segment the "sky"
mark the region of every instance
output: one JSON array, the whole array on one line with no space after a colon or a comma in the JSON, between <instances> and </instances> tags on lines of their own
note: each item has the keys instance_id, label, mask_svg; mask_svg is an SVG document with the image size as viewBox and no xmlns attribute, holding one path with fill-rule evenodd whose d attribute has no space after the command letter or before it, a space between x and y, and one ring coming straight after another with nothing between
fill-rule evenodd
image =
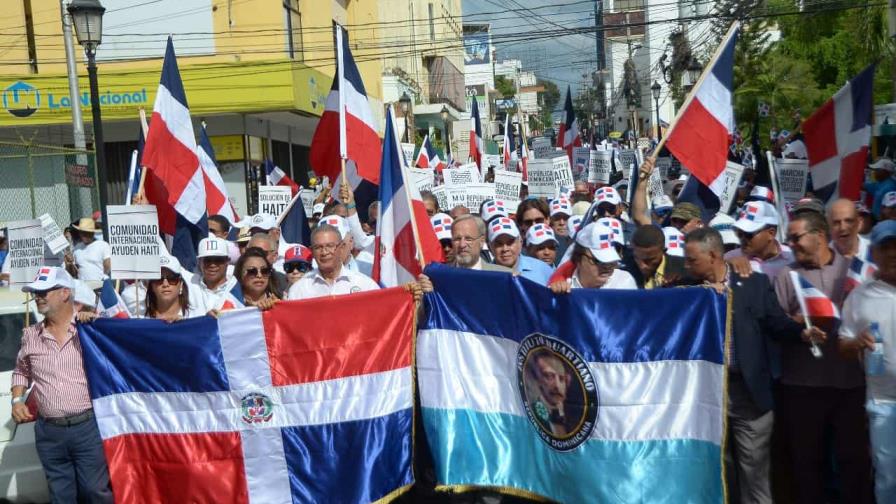
<instances>
[{"instance_id":1,"label":"sky","mask_svg":"<svg viewBox=\"0 0 896 504\"><path fill-rule=\"evenodd\" d=\"M529 32L534 33L594 25L593 0L558 0L554 1L534 0L463 0L464 23L491 23L493 39L496 48L498 61L509 59L521 59L524 71L534 71L538 77L554 81L563 93L569 84L575 94L583 79L583 73L590 75L595 68L595 39L593 34L561 36L528 41L502 41L499 34Z\"/></svg>"}]
</instances>

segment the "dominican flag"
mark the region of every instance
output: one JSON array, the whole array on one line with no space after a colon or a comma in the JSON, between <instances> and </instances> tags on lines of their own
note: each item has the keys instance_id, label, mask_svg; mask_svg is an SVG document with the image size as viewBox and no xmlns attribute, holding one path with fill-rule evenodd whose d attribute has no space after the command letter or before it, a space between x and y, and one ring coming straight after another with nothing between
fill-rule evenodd
<instances>
[{"instance_id":1,"label":"dominican flag","mask_svg":"<svg viewBox=\"0 0 896 504\"><path fill-rule=\"evenodd\" d=\"M470 139L469 146L470 157L480 170L482 170L482 158L484 153L483 148L482 129L478 104L478 100L472 99Z\"/></svg>"},{"instance_id":2,"label":"dominican flag","mask_svg":"<svg viewBox=\"0 0 896 504\"><path fill-rule=\"evenodd\" d=\"M790 271L790 275L800 307L805 317L810 320L827 319L840 319L839 311L837 307L825 294L804 278L794 271Z\"/></svg>"},{"instance_id":3,"label":"dominican flag","mask_svg":"<svg viewBox=\"0 0 896 504\"><path fill-rule=\"evenodd\" d=\"M207 222L205 176L197 152L197 147L188 106L175 55L172 38L169 36L159 85L143 154L142 163L147 170L145 190L148 201L157 207L160 230L173 237L171 252L188 271L196 271L196 252L199 240L208 236Z\"/></svg>"},{"instance_id":4,"label":"dominican flag","mask_svg":"<svg viewBox=\"0 0 896 504\"><path fill-rule=\"evenodd\" d=\"M283 240L287 243L310 246L310 228L305 211L304 205L299 194L295 194L283 214L278 217L278 222Z\"/></svg>"},{"instance_id":5,"label":"dominican flag","mask_svg":"<svg viewBox=\"0 0 896 504\"><path fill-rule=\"evenodd\" d=\"M300 188L298 184L293 181L282 169L277 166L276 167L270 159L265 159L264 164L266 175L267 185L279 185L289 187L291 188L292 194L294 196L298 193Z\"/></svg>"},{"instance_id":6,"label":"dominican flag","mask_svg":"<svg viewBox=\"0 0 896 504\"><path fill-rule=\"evenodd\" d=\"M516 163L517 159L514 142L514 134L510 118L510 114L508 113L505 120L505 129L503 145L503 159L504 165L507 170L516 172L517 168Z\"/></svg>"},{"instance_id":7,"label":"dominican flag","mask_svg":"<svg viewBox=\"0 0 896 504\"><path fill-rule=\"evenodd\" d=\"M100 316L111 318L121 318L125 319L130 318L129 310L117 291L115 290L113 282L109 279L104 279L98 302L97 311Z\"/></svg>"},{"instance_id":8,"label":"dominican flag","mask_svg":"<svg viewBox=\"0 0 896 504\"><path fill-rule=\"evenodd\" d=\"M871 119L873 104L873 81L876 64L872 64L852 79L803 123L802 130L807 151L814 192L822 201L830 202L838 198L847 198L854 201L859 200L863 181L871 134Z\"/></svg>"},{"instance_id":9,"label":"dominican flag","mask_svg":"<svg viewBox=\"0 0 896 504\"><path fill-rule=\"evenodd\" d=\"M422 271L421 260L426 264L444 261L443 253L421 198L414 184L409 183L403 168L401 149L394 132L391 108L386 111L386 124L379 190L379 215L377 222L375 250L381 252L375 255L372 275L373 279L387 287L392 287L415 280Z\"/></svg>"},{"instance_id":10,"label":"dominican flag","mask_svg":"<svg viewBox=\"0 0 896 504\"><path fill-rule=\"evenodd\" d=\"M423 168L431 168L440 171L445 167L445 163L442 162L437 152L430 141L428 135L426 135L420 148L415 164L416 167Z\"/></svg>"},{"instance_id":11,"label":"dominican flag","mask_svg":"<svg viewBox=\"0 0 896 504\"><path fill-rule=\"evenodd\" d=\"M572 152L574 147L581 147L582 143L577 119L576 119L571 96L571 88L568 86L564 109L564 116L560 126L557 141L560 147L566 150L569 158L572 160Z\"/></svg>"},{"instance_id":12,"label":"dominican flag","mask_svg":"<svg viewBox=\"0 0 896 504\"><path fill-rule=\"evenodd\" d=\"M217 319L208 316L186 319L173 324L153 319L122 321L103 319L78 326L89 390L117 502L229 502L233 503L338 502L372 502L394 496L413 483L412 463L413 395L412 367L414 303L411 295L400 288L348 295L337 303L325 298L281 303L264 313L253 308L222 312Z\"/></svg>"},{"instance_id":13,"label":"dominican flag","mask_svg":"<svg viewBox=\"0 0 896 504\"><path fill-rule=\"evenodd\" d=\"M245 308L245 299L239 282L235 282L231 290L224 295L220 302L220 305L215 307L216 310L222 311L243 308Z\"/></svg>"},{"instance_id":14,"label":"dominican flag","mask_svg":"<svg viewBox=\"0 0 896 504\"><path fill-rule=\"evenodd\" d=\"M845 280L844 289L847 293L862 284L866 281L874 278L877 271L876 265L871 262L867 257L864 259L856 255L852 260Z\"/></svg>"},{"instance_id":15,"label":"dominican flag","mask_svg":"<svg viewBox=\"0 0 896 504\"><path fill-rule=\"evenodd\" d=\"M521 156L520 163L522 170L522 181L527 181L528 179L527 174L528 176L528 169L529 152L527 144L527 139L525 135L524 128L521 127Z\"/></svg>"},{"instance_id":16,"label":"dominican flag","mask_svg":"<svg viewBox=\"0 0 896 504\"><path fill-rule=\"evenodd\" d=\"M680 112L667 137L665 145L680 162L689 169L692 175L718 195L725 189L724 178L731 136L734 132L733 91L733 70L736 41L740 23L734 23L713 57L714 64L706 69L702 81L696 89L692 91L691 99Z\"/></svg>"},{"instance_id":17,"label":"dominican flag","mask_svg":"<svg viewBox=\"0 0 896 504\"><path fill-rule=\"evenodd\" d=\"M375 185L379 183L380 156L382 147L364 85L348 45L347 35L343 27L335 24L336 72L326 103L324 112L315 131L310 148L309 160L316 174L329 177L330 181L336 181L341 175L341 160L346 159L346 171L353 189L363 180ZM340 184L333 184L337 189Z\"/></svg>"},{"instance_id":18,"label":"dominican flag","mask_svg":"<svg viewBox=\"0 0 896 504\"><path fill-rule=\"evenodd\" d=\"M204 123L200 130L200 141L196 152L203 171L206 195L206 207L209 215L221 215L225 217L232 223L237 222L239 218L231 201L228 196L226 187L219 171L213 147L207 134Z\"/></svg>"}]
</instances>

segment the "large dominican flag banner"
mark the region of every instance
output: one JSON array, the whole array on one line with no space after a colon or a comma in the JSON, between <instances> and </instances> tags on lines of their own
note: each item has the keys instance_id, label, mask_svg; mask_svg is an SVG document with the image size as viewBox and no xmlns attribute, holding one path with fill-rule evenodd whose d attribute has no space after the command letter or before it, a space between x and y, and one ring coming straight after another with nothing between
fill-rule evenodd
<instances>
[{"instance_id":1,"label":"large dominican flag banner","mask_svg":"<svg viewBox=\"0 0 896 504\"><path fill-rule=\"evenodd\" d=\"M122 321L105 318L79 327L86 373L117 502L217 502L240 503L328 502L370 502L395 496L413 482L412 465L413 384L411 371L414 303L410 294L399 288L344 296L337 304L329 298L283 303L264 313L252 308L221 313L218 319L203 316L170 324L157 320Z\"/></svg>"},{"instance_id":2,"label":"large dominican flag banner","mask_svg":"<svg viewBox=\"0 0 896 504\"><path fill-rule=\"evenodd\" d=\"M740 25L736 22L731 28L714 55L714 64L706 70L702 81L693 92L693 97L679 114L668 135L665 145L682 164L687 167L694 176L717 195L721 195L725 188L725 171L731 138L735 130L733 104L733 85L735 46Z\"/></svg>"},{"instance_id":3,"label":"large dominican flag banner","mask_svg":"<svg viewBox=\"0 0 896 504\"><path fill-rule=\"evenodd\" d=\"M563 119L560 124L557 140L558 146L566 150L568 156L572 161L572 152L574 147L580 147L582 143L579 131L579 125L575 115L571 94L571 88L568 86L564 108L564 114Z\"/></svg>"},{"instance_id":4,"label":"large dominican flag banner","mask_svg":"<svg viewBox=\"0 0 896 504\"><path fill-rule=\"evenodd\" d=\"M859 201L866 166L871 132L871 120L873 105L873 81L876 64L872 64L852 79L804 122L802 128L807 151L814 192L822 201L831 202L838 198L847 198L854 201Z\"/></svg>"},{"instance_id":5,"label":"large dominican flag banner","mask_svg":"<svg viewBox=\"0 0 896 504\"><path fill-rule=\"evenodd\" d=\"M434 460L437 484L459 490L473 485L567 502L723 502L722 445L725 413L723 349L727 300L709 289L634 291L583 289L562 296L523 278L491 272L475 272L434 265L426 269L436 289L426 296L427 316L421 322L417 340L417 373L424 426Z\"/></svg>"}]
</instances>

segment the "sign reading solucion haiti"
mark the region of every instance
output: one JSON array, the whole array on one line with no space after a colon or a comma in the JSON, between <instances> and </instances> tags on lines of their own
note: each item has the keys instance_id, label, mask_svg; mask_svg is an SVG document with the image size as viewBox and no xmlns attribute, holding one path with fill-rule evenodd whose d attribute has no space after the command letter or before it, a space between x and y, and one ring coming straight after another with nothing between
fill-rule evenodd
<instances>
[{"instance_id":1,"label":"sign reading solucion haiti","mask_svg":"<svg viewBox=\"0 0 896 504\"><path fill-rule=\"evenodd\" d=\"M23 81L18 81L3 90L2 97L3 108L11 115L21 118L29 117L43 107L51 111L71 108L71 101L67 92L63 95L47 91L42 91L34 86ZM99 99L101 106L132 105L148 105L147 91L145 87L138 90L126 90L122 92L105 91L100 93ZM85 91L80 94L80 105L85 108L90 106L90 93Z\"/></svg>"}]
</instances>

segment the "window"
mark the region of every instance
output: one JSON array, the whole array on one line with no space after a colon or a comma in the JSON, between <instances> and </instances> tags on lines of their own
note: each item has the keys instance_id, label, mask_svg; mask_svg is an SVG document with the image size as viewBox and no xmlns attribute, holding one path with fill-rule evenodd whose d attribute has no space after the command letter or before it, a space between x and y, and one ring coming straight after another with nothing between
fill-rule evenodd
<instances>
[{"instance_id":1,"label":"window","mask_svg":"<svg viewBox=\"0 0 896 504\"><path fill-rule=\"evenodd\" d=\"M299 7L299 0L283 0L283 5L285 13L287 41L287 52L290 58L302 61L303 57L302 29L300 8Z\"/></svg>"},{"instance_id":2,"label":"window","mask_svg":"<svg viewBox=\"0 0 896 504\"><path fill-rule=\"evenodd\" d=\"M15 313L11 314L0 315L0 372L8 372L14 370L16 359L21 343L22 331L24 327L24 313Z\"/></svg>"}]
</instances>

